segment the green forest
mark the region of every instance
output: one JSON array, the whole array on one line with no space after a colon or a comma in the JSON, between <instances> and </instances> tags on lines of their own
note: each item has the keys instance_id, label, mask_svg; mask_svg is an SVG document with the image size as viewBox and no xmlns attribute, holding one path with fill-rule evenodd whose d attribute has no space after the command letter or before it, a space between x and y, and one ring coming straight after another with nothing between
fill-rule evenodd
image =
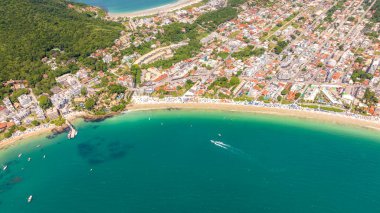
<instances>
[{"instance_id":1,"label":"green forest","mask_svg":"<svg viewBox=\"0 0 380 213\"><path fill-rule=\"evenodd\" d=\"M61 51L60 59L69 59L73 58L81 60L88 56L97 49L113 45L113 41L119 37L120 32L123 28L121 24L106 21L96 18L92 18L85 14L79 13L67 7L68 2L64 0L0 0L0 82L12 79L26 79L33 87L42 80L43 74L51 72L48 67L41 62L41 59L46 56L50 56L54 50ZM48 74L55 75L53 72Z\"/></svg>"},{"instance_id":2,"label":"green forest","mask_svg":"<svg viewBox=\"0 0 380 213\"><path fill-rule=\"evenodd\" d=\"M374 11L372 19L374 20L372 21L379 22L380 22L380 0L376 0L376 2L373 7L372 10L373 11Z\"/></svg>"}]
</instances>

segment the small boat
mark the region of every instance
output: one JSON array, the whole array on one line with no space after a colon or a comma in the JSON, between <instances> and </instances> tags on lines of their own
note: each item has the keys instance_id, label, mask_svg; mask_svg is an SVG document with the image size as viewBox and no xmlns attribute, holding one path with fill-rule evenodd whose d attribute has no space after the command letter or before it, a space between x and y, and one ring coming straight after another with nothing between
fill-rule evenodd
<instances>
[{"instance_id":1,"label":"small boat","mask_svg":"<svg viewBox=\"0 0 380 213\"><path fill-rule=\"evenodd\" d=\"M33 196L31 195L27 198L27 202L30 203L32 200Z\"/></svg>"},{"instance_id":2,"label":"small boat","mask_svg":"<svg viewBox=\"0 0 380 213\"><path fill-rule=\"evenodd\" d=\"M3 166L3 170L4 172L7 168L7 165Z\"/></svg>"},{"instance_id":3,"label":"small boat","mask_svg":"<svg viewBox=\"0 0 380 213\"><path fill-rule=\"evenodd\" d=\"M44 160L46 157L46 155L43 155Z\"/></svg>"},{"instance_id":4,"label":"small boat","mask_svg":"<svg viewBox=\"0 0 380 213\"><path fill-rule=\"evenodd\" d=\"M22 155L22 154L21 152L18 156L19 159Z\"/></svg>"},{"instance_id":5,"label":"small boat","mask_svg":"<svg viewBox=\"0 0 380 213\"><path fill-rule=\"evenodd\" d=\"M221 137L222 136L219 132L218 136Z\"/></svg>"},{"instance_id":6,"label":"small boat","mask_svg":"<svg viewBox=\"0 0 380 213\"><path fill-rule=\"evenodd\" d=\"M29 163L31 160L30 156L27 160L28 160Z\"/></svg>"},{"instance_id":7,"label":"small boat","mask_svg":"<svg viewBox=\"0 0 380 213\"><path fill-rule=\"evenodd\" d=\"M227 149L231 147L229 145L224 143L220 141L218 141L210 140L210 142L219 147L224 148L222 149Z\"/></svg>"},{"instance_id":8,"label":"small boat","mask_svg":"<svg viewBox=\"0 0 380 213\"><path fill-rule=\"evenodd\" d=\"M72 131L70 131L67 136L67 137L69 140L73 138L72 135Z\"/></svg>"}]
</instances>

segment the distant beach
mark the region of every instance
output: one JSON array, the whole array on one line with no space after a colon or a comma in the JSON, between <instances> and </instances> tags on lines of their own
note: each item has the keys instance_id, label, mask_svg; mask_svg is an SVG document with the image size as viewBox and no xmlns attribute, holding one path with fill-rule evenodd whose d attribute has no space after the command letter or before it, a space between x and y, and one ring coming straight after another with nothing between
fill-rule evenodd
<instances>
[{"instance_id":1,"label":"distant beach","mask_svg":"<svg viewBox=\"0 0 380 213\"><path fill-rule=\"evenodd\" d=\"M169 12L183 8L200 2L203 0L177 0L179 1L173 3L149 9L133 12L123 12L119 13L109 12L109 16L113 18L124 17L128 18L139 17L154 15L156 14Z\"/></svg>"}]
</instances>

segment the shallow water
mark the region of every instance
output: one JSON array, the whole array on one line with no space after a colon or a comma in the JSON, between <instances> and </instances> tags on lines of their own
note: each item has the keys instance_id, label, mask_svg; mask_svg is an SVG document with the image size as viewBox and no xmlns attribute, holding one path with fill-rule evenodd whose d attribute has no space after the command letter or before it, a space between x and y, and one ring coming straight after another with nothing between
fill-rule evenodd
<instances>
[{"instance_id":1,"label":"shallow water","mask_svg":"<svg viewBox=\"0 0 380 213\"><path fill-rule=\"evenodd\" d=\"M0 152L0 165L9 165L6 171L0 171L0 212L59 212L214 212L380 212L380 139L377 132L303 120L243 113L175 110L176 111L163 111L133 112L96 123L75 123L80 133L74 140L67 140L65 133L52 139L40 137ZM27 203L28 195L33 195L32 203Z\"/></svg>"},{"instance_id":2,"label":"shallow water","mask_svg":"<svg viewBox=\"0 0 380 213\"><path fill-rule=\"evenodd\" d=\"M117 13L134 12L142 10L149 9L157 7L176 2L178 0L75 0L73 1L89 4L87 5L99 6L106 9L108 11L112 13Z\"/></svg>"}]
</instances>

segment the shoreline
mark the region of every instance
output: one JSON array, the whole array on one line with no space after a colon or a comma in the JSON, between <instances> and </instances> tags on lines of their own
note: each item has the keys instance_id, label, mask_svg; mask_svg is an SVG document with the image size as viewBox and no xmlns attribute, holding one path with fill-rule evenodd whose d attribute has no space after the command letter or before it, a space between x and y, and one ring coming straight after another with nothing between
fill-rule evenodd
<instances>
[{"instance_id":1,"label":"shoreline","mask_svg":"<svg viewBox=\"0 0 380 213\"><path fill-rule=\"evenodd\" d=\"M33 131L26 133L22 133L21 135L12 137L4 140L0 141L0 150L2 150L18 144L19 143L23 142L23 141L31 138L36 137L47 134L51 134L52 132L56 127L52 125L47 126L49 127L42 127L35 131Z\"/></svg>"},{"instance_id":2,"label":"shoreline","mask_svg":"<svg viewBox=\"0 0 380 213\"><path fill-rule=\"evenodd\" d=\"M65 125L59 127L51 124L46 124L39 126L34 129L28 130L30 131L26 133L22 131L21 135L16 136L0 141L0 150L2 150L14 145L16 145L24 140L43 135L47 134L45 135L55 134L55 131L59 132L63 132L65 128ZM87 116L88 114L84 112L75 112L70 114L64 119L66 119L70 122L72 122L80 118Z\"/></svg>"},{"instance_id":3,"label":"shoreline","mask_svg":"<svg viewBox=\"0 0 380 213\"><path fill-rule=\"evenodd\" d=\"M158 102L154 103L136 103L128 105L125 112L145 111L154 110L182 109L185 110L217 110L227 112L234 112L249 113L265 115L270 115L286 117L302 119L306 119L310 122L315 121L328 123L338 125L342 125L371 130L380 132L380 122L349 117L337 114L315 111L281 108L235 104L231 103L169 103ZM31 130L27 133L22 133L21 135L0 141L0 150L2 150L22 142L27 139L47 134L51 134L65 127L57 127L53 125L48 125L44 126L40 126L37 130ZM86 119L90 122L95 122L107 119L117 115L121 115L124 113L114 113L101 116L96 116L83 112L74 112L66 116L67 121L73 122L78 119Z\"/></svg>"},{"instance_id":4,"label":"shoreline","mask_svg":"<svg viewBox=\"0 0 380 213\"><path fill-rule=\"evenodd\" d=\"M161 13L166 13L170 12L189 6L203 1L201 0L178 0L175 2L156 7L132 12L122 12L118 13L108 12L108 16L112 18L131 18L148 16L155 15Z\"/></svg>"},{"instance_id":5,"label":"shoreline","mask_svg":"<svg viewBox=\"0 0 380 213\"><path fill-rule=\"evenodd\" d=\"M304 111L295 109L277 108L264 107L260 106L242 105L227 103L150 103L142 104L132 104L128 107L128 111L137 111L160 110L170 109L207 110L216 110L230 112L255 113L255 114L270 115L298 118L301 119L305 119L309 121L315 121L324 122L332 124L343 125L354 127L358 127L372 130L380 132L380 122L359 119L357 118L348 117L336 114L323 112L313 111Z\"/></svg>"}]
</instances>

